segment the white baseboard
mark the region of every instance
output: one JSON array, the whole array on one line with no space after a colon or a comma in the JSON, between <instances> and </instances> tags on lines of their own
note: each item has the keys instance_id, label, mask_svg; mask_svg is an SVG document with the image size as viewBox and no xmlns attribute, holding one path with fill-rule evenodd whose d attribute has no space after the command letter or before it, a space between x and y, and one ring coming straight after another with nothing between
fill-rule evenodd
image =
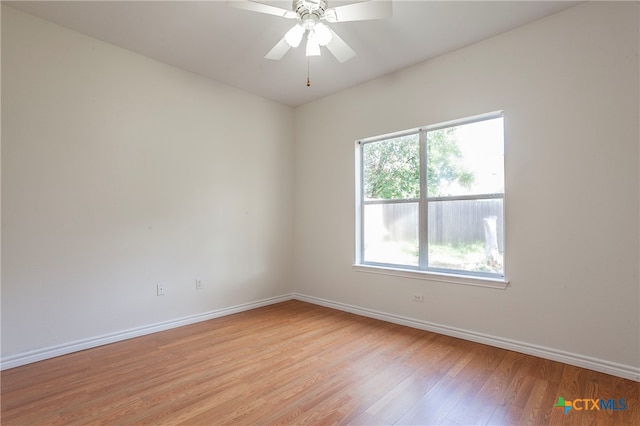
<instances>
[{"instance_id":1,"label":"white baseboard","mask_svg":"<svg viewBox=\"0 0 640 426\"><path fill-rule=\"evenodd\" d=\"M274 297L199 314L117 332L36 350L2 358L0 362L0 370L4 370L67 354L137 337L216 318L241 312L281 302L292 299L292 294Z\"/></svg>"},{"instance_id":2,"label":"white baseboard","mask_svg":"<svg viewBox=\"0 0 640 426\"><path fill-rule=\"evenodd\" d=\"M414 319L337 302L306 295L294 293L292 298L299 300L359 315L441 334L488 345L580 367L640 382L640 368L621 364L555 349L498 337Z\"/></svg>"},{"instance_id":3,"label":"white baseboard","mask_svg":"<svg viewBox=\"0 0 640 426\"><path fill-rule=\"evenodd\" d=\"M261 300L159 323L95 337L5 357L0 360L0 371L63 355L137 337L186 325L208 320L294 299L380 320L450 336L564 363L640 382L640 368L616 363L545 347L456 328L373 310L297 293L293 293Z\"/></svg>"}]
</instances>

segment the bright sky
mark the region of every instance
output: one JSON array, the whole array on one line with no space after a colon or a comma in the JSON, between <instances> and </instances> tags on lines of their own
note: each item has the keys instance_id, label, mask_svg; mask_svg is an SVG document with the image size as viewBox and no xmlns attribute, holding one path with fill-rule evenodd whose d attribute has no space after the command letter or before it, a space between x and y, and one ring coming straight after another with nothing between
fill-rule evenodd
<instances>
[{"instance_id":1,"label":"bright sky","mask_svg":"<svg viewBox=\"0 0 640 426\"><path fill-rule=\"evenodd\" d=\"M466 170L473 172L476 178L470 192L455 185L450 186L451 195L459 195L471 193L499 193L504 192L504 151L503 118L499 118L472 123L457 127L456 134L458 145L463 155L463 161Z\"/></svg>"}]
</instances>

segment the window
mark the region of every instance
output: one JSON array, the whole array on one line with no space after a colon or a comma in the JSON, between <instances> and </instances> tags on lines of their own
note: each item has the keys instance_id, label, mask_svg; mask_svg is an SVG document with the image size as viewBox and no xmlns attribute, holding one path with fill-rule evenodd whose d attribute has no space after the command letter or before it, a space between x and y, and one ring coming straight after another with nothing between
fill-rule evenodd
<instances>
[{"instance_id":1,"label":"window","mask_svg":"<svg viewBox=\"0 0 640 426\"><path fill-rule=\"evenodd\" d=\"M458 121L358 141L356 265L495 279L504 279L504 142L502 113L494 113Z\"/></svg>"}]
</instances>

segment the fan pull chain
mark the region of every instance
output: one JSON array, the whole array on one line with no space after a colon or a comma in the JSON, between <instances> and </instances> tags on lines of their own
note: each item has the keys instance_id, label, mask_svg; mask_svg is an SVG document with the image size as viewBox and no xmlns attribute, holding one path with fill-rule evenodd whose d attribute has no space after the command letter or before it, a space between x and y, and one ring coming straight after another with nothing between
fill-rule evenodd
<instances>
[{"instance_id":1,"label":"fan pull chain","mask_svg":"<svg viewBox=\"0 0 640 426\"><path fill-rule=\"evenodd\" d=\"M310 66L309 63L310 63L309 56L307 56L307 87L310 87L311 83L310 84L309 71Z\"/></svg>"}]
</instances>

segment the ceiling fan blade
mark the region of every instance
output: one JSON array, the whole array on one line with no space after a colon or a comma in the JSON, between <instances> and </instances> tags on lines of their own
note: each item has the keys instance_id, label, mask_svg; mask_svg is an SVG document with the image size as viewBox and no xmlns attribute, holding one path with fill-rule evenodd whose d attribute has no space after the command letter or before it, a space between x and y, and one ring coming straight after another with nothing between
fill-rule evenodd
<instances>
[{"instance_id":1,"label":"ceiling fan blade","mask_svg":"<svg viewBox=\"0 0 640 426\"><path fill-rule=\"evenodd\" d=\"M274 60L278 60L282 59L287 52L288 52L291 47L289 45L286 41L284 37L265 55L266 59Z\"/></svg>"},{"instance_id":2,"label":"ceiling fan blade","mask_svg":"<svg viewBox=\"0 0 640 426\"><path fill-rule=\"evenodd\" d=\"M365 20L380 19L389 18L392 14L392 5L391 1L384 1L370 0L363 2L339 6L332 9L328 9L325 13L325 17L328 22L343 22Z\"/></svg>"},{"instance_id":3,"label":"ceiling fan blade","mask_svg":"<svg viewBox=\"0 0 640 426\"><path fill-rule=\"evenodd\" d=\"M296 13L292 11L264 4L249 0L228 0L227 3L229 6L241 9L262 13L278 16L291 19L292 18L297 18Z\"/></svg>"},{"instance_id":4,"label":"ceiling fan blade","mask_svg":"<svg viewBox=\"0 0 640 426\"><path fill-rule=\"evenodd\" d=\"M355 51L348 46L345 41L341 38L329 27L328 27L332 34L332 39L326 46L331 53L335 56L338 62L342 63L346 61L355 56Z\"/></svg>"}]
</instances>

